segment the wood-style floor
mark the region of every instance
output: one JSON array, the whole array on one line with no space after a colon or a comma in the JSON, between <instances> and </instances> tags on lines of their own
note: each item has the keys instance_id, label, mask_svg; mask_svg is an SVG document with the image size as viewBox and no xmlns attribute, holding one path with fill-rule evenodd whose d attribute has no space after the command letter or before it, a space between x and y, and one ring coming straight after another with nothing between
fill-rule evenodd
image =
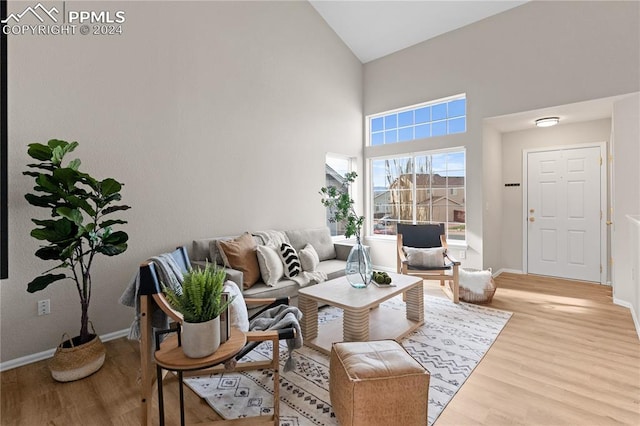
<instances>
[{"instance_id":1,"label":"wood-style floor","mask_svg":"<svg viewBox=\"0 0 640 426\"><path fill-rule=\"evenodd\" d=\"M531 276L503 274L496 279L498 290L490 306L515 313L493 346L438 419L435 425L600 425L613 424L640 425L640 344L629 310L612 304L611 289L603 286ZM30 426L45 425L139 425L139 393L136 381L139 365L137 345L123 338L107 343L107 361L99 372L82 381L60 384L51 380L45 361L1 373L1 424ZM205 402L186 390L187 423L214 420L218 418ZM177 406L177 385L174 378L166 379L167 425L178 425ZM438 284L429 282L425 291L433 295L440 295ZM157 424L156 408L152 423Z\"/></svg>"}]
</instances>

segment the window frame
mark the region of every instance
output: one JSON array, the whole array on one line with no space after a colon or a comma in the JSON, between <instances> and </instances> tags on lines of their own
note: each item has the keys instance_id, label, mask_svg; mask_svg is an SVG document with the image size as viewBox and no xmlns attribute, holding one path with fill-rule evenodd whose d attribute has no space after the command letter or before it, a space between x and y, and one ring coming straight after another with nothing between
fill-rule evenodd
<instances>
[{"instance_id":1,"label":"window frame","mask_svg":"<svg viewBox=\"0 0 640 426\"><path fill-rule=\"evenodd\" d=\"M467 212L466 182L467 184L467 151L465 147L461 146L448 148L398 153L386 155L370 156L366 160L368 186L367 191L368 202L366 219L367 227L367 231L369 238L377 238L383 240L396 240L396 234L378 234L374 233L374 227L377 221L374 217L375 204L374 203L375 196L374 191L373 162L402 158L410 158L413 163L412 171L414 183L416 179L416 175L415 158L423 156L432 156L440 154L459 153L464 154L464 176L463 197L465 201L464 206L464 211ZM465 223L464 239L449 239L449 224L459 222L451 222L447 219L445 226L448 244L454 246L467 246L466 219ZM416 185L412 185L412 223L416 223L417 217L416 198L417 189ZM444 189L448 192L452 189L457 191L460 187L450 188L448 187Z\"/></svg>"},{"instance_id":2,"label":"window frame","mask_svg":"<svg viewBox=\"0 0 640 426\"><path fill-rule=\"evenodd\" d=\"M467 132L467 98L466 93L460 93L455 95L390 110L366 116L365 121L365 132L366 142L365 146L374 147L393 145L401 143L459 134ZM432 120L430 111L430 120L417 124L414 117L412 125L400 126L400 114L407 112L414 112L415 118L415 111L420 110L427 107L430 108L441 105L445 105L456 100L464 100L465 104L464 114L459 116L451 117L446 116L442 119ZM380 119L385 123L387 118L396 113L396 123L394 128L387 130L384 123L381 130L372 131L373 120ZM459 119L464 117L464 131L449 132L449 121ZM416 126L427 125L431 126L428 136L418 137L415 136ZM432 126L439 123L445 123L446 129L444 133L436 135L431 134L433 131ZM412 128L414 136L410 139L400 140L400 130ZM372 138L374 133L383 135L383 139L382 143L373 144ZM386 142L386 132L396 131L395 141Z\"/></svg>"},{"instance_id":3,"label":"window frame","mask_svg":"<svg viewBox=\"0 0 640 426\"><path fill-rule=\"evenodd\" d=\"M356 158L345 154L341 154L332 152L327 152L325 155L325 178L323 186L327 186L326 177L326 168L329 163L329 158L332 158L336 160L342 161L346 160L348 164L347 172L351 172L356 171ZM338 233L337 235L333 235L334 230L331 225L328 221L329 212L329 208L325 208L325 225L329 228L332 240L335 241L340 241L345 240L344 233ZM354 190L353 186L349 186L349 193L353 199L354 197Z\"/></svg>"}]
</instances>

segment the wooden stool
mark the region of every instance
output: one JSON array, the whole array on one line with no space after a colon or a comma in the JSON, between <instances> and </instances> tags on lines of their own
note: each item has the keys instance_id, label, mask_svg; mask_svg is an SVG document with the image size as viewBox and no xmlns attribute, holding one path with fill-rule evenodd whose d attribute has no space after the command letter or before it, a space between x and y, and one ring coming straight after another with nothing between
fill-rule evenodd
<instances>
[{"instance_id":1,"label":"wooden stool","mask_svg":"<svg viewBox=\"0 0 640 426\"><path fill-rule=\"evenodd\" d=\"M330 367L330 398L334 412L341 426L426 425L429 382L429 372L418 362L399 344L392 340L368 342L350 342L334 343L331 350Z\"/></svg>"}]
</instances>

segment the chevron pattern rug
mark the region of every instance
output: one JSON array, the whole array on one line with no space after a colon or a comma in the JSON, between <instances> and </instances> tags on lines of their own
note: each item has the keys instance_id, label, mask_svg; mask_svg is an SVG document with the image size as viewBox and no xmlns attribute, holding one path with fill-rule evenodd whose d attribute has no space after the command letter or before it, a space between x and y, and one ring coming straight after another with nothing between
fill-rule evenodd
<instances>
[{"instance_id":1,"label":"chevron pattern rug","mask_svg":"<svg viewBox=\"0 0 640 426\"><path fill-rule=\"evenodd\" d=\"M433 424L491 346L512 315L508 312L480 306L463 303L456 305L445 299L425 295L425 324L402 341L403 347L430 372L430 383L428 407L429 425ZM296 370L280 374L280 426L338 425L332 410L329 395L329 360L327 356L307 347L294 351ZM225 419L271 414L273 410L272 375L269 370L194 377L184 380L189 386ZM332 307L327 307L320 310L319 321L324 322L334 320L342 315L342 310ZM253 360L265 359L271 352L270 344L264 343L252 351L246 358ZM388 307L405 312L404 304L399 297L385 302ZM281 367L288 358L286 347L282 342L280 349Z\"/></svg>"}]
</instances>

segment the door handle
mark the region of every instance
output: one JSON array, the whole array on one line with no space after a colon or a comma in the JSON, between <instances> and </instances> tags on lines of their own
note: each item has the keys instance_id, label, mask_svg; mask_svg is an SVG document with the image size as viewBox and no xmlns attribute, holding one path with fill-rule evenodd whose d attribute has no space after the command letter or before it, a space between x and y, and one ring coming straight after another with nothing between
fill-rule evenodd
<instances>
[{"instance_id":1,"label":"door handle","mask_svg":"<svg viewBox=\"0 0 640 426\"><path fill-rule=\"evenodd\" d=\"M531 222L535 222L535 218L534 217L530 217L529 220Z\"/></svg>"}]
</instances>

